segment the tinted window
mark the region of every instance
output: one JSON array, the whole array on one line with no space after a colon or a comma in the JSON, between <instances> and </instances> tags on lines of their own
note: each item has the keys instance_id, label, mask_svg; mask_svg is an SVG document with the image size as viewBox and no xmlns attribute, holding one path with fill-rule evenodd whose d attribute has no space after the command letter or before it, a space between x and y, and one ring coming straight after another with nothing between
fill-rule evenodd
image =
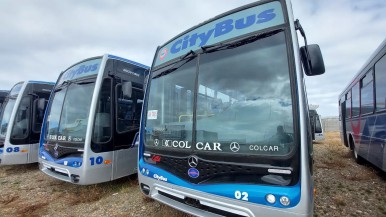
<instances>
[{"instance_id":1,"label":"tinted window","mask_svg":"<svg viewBox=\"0 0 386 217\"><path fill-rule=\"evenodd\" d=\"M221 144L217 150L234 154L286 155L293 149L293 120L290 81L284 32L281 32L273 36L259 40L248 45L207 54L200 57L199 83L197 107L197 144L195 148L201 151L213 151L216 143ZM203 147L199 142L213 144L211 149ZM239 144L239 151L233 147L235 143Z\"/></svg>"},{"instance_id":2,"label":"tinted window","mask_svg":"<svg viewBox=\"0 0 386 217\"><path fill-rule=\"evenodd\" d=\"M381 110L386 109L386 56L385 54L375 65L375 79L376 99L376 109L377 111Z\"/></svg>"},{"instance_id":3,"label":"tinted window","mask_svg":"<svg viewBox=\"0 0 386 217\"><path fill-rule=\"evenodd\" d=\"M192 135L193 101L193 95L195 87L196 67L197 62L193 60L188 60L178 64L170 69L165 69L153 73L154 76L152 80L148 103L146 131L146 145L149 145L157 147L165 147L178 149L178 142L173 145L171 141L183 141L187 143L183 144L181 142L181 147L192 147ZM169 70L171 72L163 76L159 73L167 72Z\"/></svg>"},{"instance_id":4,"label":"tinted window","mask_svg":"<svg viewBox=\"0 0 386 217\"><path fill-rule=\"evenodd\" d=\"M111 79L104 79L104 80L102 84L99 96L98 101L95 117L94 124L93 138L93 142L100 143L106 142L110 140L112 132L111 127Z\"/></svg>"},{"instance_id":5,"label":"tinted window","mask_svg":"<svg viewBox=\"0 0 386 217\"><path fill-rule=\"evenodd\" d=\"M349 91L346 95L346 118L350 118L351 116L351 91Z\"/></svg>"},{"instance_id":6,"label":"tinted window","mask_svg":"<svg viewBox=\"0 0 386 217\"><path fill-rule=\"evenodd\" d=\"M15 117L11 134L11 138L14 139L24 139L28 137L29 130L30 110L30 101L31 97L27 96L28 97L23 97L21 101Z\"/></svg>"},{"instance_id":7,"label":"tinted window","mask_svg":"<svg viewBox=\"0 0 386 217\"><path fill-rule=\"evenodd\" d=\"M359 84L360 84L359 82L353 86L352 89L352 117L357 116L358 116L360 111L359 98Z\"/></svg>"},{"instance_id":8,"label":"tinted window","mask_svg":"<svg viewBox=\"0 0 386 217\"><path fill-rule=\"evenodd\" d=\"M143 95L143 91L134 87L132 89L131 97L125 96L122 91L122 86L120 83L117 87L117 103L116 101L117 109L117 131L120 133L126 132L132 130L137 130L139 129L141 114Z\"/></svg>"},{"instance_id":9,"label":"tinted window","mask_svg":"<svg viewBox=\"0 0 386 217\"><path fill-rule=\"evenodd\" d=\"M362 77L361 84L361 114L372 113L373 111L374 106L373 99L374 101L373 92L373 78L372 71L369 71L363 79Z\"/></svg>"}]
</instances>

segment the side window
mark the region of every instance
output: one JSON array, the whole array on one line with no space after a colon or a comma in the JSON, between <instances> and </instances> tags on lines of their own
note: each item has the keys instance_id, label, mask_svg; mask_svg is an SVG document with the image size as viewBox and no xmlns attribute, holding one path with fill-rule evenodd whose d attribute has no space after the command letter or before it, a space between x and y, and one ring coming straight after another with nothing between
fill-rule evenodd
<instances>
[{"instance_id":1,"label":"side window","mask_svg":"<svg viewBox=\"0 0 386 217\"><path fill-rule=\"evenodd\" d=\"M106 142L109 142L112 136L111 119L111 93L112 81L108 78L104 78L100 91L95 115L93 131L92 139L92 143L93 143L91 147L94 152L99 153L97 152L111 151L113 148L111 144Z\"/></svg>"},{"instance_id":2,"label":"side window","mask_svg":"<svg viewBox=\"0 0 386 217\"><path fill-rule=\"evenodd\" d=\"M375 86L376 94L375 92L376 100L376 111L385 110L386 108L386 55L384 55L375 65Z\"/></svg>"},{"instance_id":3,"label":"side window","mask_svg":"<svg viewBox=\"0 0 386 217\"><path fill-rule=\"evenodd\" d=\"M374 101L373 92L373 75L371 69L361 80L361 93L360 91L361 99L361 114L372 113L374 108L373 99Z\"/></svg>"},{"instance_id":4,"label":"side window","mask_svg":"<svg viewBox=\"0 0 386 217\"><path fill-rule=\"evenodd\" d=\"M351 91L349 91L346 95L346 119L351 117Z\"/></svg>"},{"instance_id":5,"label":"side window","mask_svg":"<svg viewBox=\"0 0 386 217\"><path fill-rule=\"evenodd\" d=\"M30 110L30 101L31 97L30 96L26 96L22 98L15 117L11 134L11 140L16 139L23 139L23 140L27 138L29 133ZM23 142L20 143L16 141L15 142L11 141L11 143L16 144L22 144Z\"/></svg>"},{"instance_id":6,"label":"side window","mask_svg":"<svg viewBox=\"0 0 386 217\"><path fill-rule=\"evenodd\" d=\"M32 112L33 110L32 128L32 132L36 134L40 134L46 108L50 95L50 93L37 92L35 93L38 98L34 99L33 102L33 107Z\"/></svg>"},{"instance_id":7,"label":"side window","mask_svg":"<svg viewBox=\"0 0 386 217\"><path fill-rule=\"evenodd\" d=\"M351 116L354 117L354 116L358 116L360 111L359 98L359 86L360 82L359 82L353 86L352 89L352 112Z\"/></svg>"},{"instance_id":8,"label":"side window","mask_svg":"<svg viewBox=\"0 0 386 217\"><path fill-rule=\"evenodd\" d=\"M132 86L131 89L131 96L124 92L122 84L118 84L116 87L116 95L117 99L116 106L117 112L116 110L116 114L117 133L124 133L133 130L138 130L140 124L141 112L143 101L143 91L139 88Z\"/></svg>"}]
</instances>

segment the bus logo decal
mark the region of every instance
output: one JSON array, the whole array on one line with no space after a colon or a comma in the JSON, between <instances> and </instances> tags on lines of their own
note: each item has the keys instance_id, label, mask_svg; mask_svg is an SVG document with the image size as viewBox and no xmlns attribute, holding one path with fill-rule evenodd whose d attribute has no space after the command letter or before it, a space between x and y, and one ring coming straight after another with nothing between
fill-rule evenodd
<instances>
[{"instance_id":1,"label":"bus logo decal","mask_svg":"<svg viewBox=\"0 0 386 217\"><path fill-rule=\"evenodd\" d=\"M192 156L188 159L188 163L191 168L192 166L192 168L197 166L198 164L198 158L196 156Z\"/></svg>"},{"instance_id":2,"label":"bus logo decal","mask_svg":"<svg viewBox=\"0 0 386 217\"><path fill-rule=\"evenodd\" d=\"M192 178L196 178L199 177L199 171L195 168L190 168L188 171L188 175Z\"/></svg>"},{"instance_id":3,"label":"bus logo decal","mask_svg":"<svg viewBox=\"0 0 386 217\"><path fill-rule=\"evenodd\" d=\"M237 142L233 142L230 144L230 148L232 152L238 152L240 148L240 146Z\"/></svg>"},{"instance_id":4,"label":"bus logo decal","mask_svg":"<svg viewBox=\"0 0 386 217\"><path fill-rule=\"evenodd\" d=\"M161 51L159 56L160 60L163 60L166 56L168 52L168 49L167 48L163 48Z\"/></svg>"}]
</instances>

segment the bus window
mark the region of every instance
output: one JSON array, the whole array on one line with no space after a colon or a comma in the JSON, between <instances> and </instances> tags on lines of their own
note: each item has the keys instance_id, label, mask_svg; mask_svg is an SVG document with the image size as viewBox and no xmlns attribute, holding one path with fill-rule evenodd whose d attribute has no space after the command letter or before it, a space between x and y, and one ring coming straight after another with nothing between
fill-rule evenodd
<instances>
[{"instance_id":1,"label":"bus window","mask_svg":"<svg viewBox=\"0 0 386 217\"><path fill-rule=\"evenodd\" d=\"M378 111L386 109L386 55L384 55L375 65L375 79L376 99L376 111Z\"/></svg>"},{"instance_id":2,"label":"bus window","mask_svg":"<svg viewBox=\"0 0 386 217\"><path fill-rule=\"evenodd\" d=\"M97 110L95 116L93 136L93 142L98 143L105 143L109 141L112 134L111 125L111 80L112 79L106 78L103 81L101 89L97 106ZM103 150L112 150L112 147L104 147ZM103 146L111 146L111 144L106 144ZM93 149L94 153L99 151ZM94 147L96 146L91 146Z\"/></svg>"},{"instance_id":3,"label":"bus window","mask_svg":"<svg viewBox=\"0 0 386 217\"><path fill-rule=\"evenodd\" d=\"M346 118L350 118L351 116L351 91L349 91L346 95Z\"/></svg>"},{"instance_id":4,"label":"bus window","mask_svg":"<svg viewBox=\"0 0 386 217\"><path fill-rule=\"evenodd\" d=\"M373 101L374 97L373 96L373 77L371 69L361 81L361 93L360 91L361 97L361 114L372 113L374 108Z\"/></svg>"},{"instance_id":5,"label":"bus window","mask_svg":"<svg viewBox=\"0 0 386 217\"><path fill-rule=\"evenodd\" d=\"M25 139L28 137L29 130L29 126L30 111L29 113L30 105L30 96L28 96L22 98L20 105L17 111L13 126L11 135L11 139L11 143L15 145L18 144L22 144L27 143L24 141L20 141ZM15 139L19 140L19 141L12 141L14 139Z\"/></svg>"},{"instance_id":6,"label":"bus window","mask_svg":"<svg viewBox=\"0 0 386 217\"><path fill-rule=\"evenodd\" d=\"M118 84L116 89L117 103L117 132L120 133L124 133L133 130L139 129L141 113L142 104L141 100L143 99L143 91L139 90L134 87L132 89L131 97L125 96L123 93L121 84Z\"/></svg>"},{"instance_id":7,"label":"bus window","mask_svg":"<svg viewBox=\"0 0 386 217\"><path fill-rule=\"evenodd\" d=\"M359 82L355 84L352 89L352 114L351 116L353 117L358 116L360 111L359 108Z\"/></svg>"}]
</instances>

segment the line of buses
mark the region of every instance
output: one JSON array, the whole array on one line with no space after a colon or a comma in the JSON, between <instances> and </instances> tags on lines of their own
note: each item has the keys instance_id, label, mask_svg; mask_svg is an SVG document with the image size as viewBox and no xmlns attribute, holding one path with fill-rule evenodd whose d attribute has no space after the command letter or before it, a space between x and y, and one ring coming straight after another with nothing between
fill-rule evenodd
<instances>
[{"instance_id":1,"label":"line of buses","mask_svg":"<svg viewBox=\"0 0 386 217\"><path fill-rule=\"evenodd\" d=\"M1 92L0 165L21 164L39 162L40 170L51 177L76 184L85 185L105 182L138 173L139 187L146 196L193 215L204 216L312 216L314 195L312 142L314 138L316 117L309 112L304 83L304 74L311 76L323 74L325 70L319 45L308 45L305 33L299 21L294 19L290 0L263 0L224 13L185 31L158 47L151 67L129 60L108 54L80 61L69 67L60 74L56 82L28 81L18 83L8 92ZM356 157L371 160L364 155L373 147L378 148L379 158L373 162L386 170L385 127L381 113L385 108L384 85L378 85L376 77L385 77L385 61L379 56L376 63L366 66L365 72L351 83L349 92L341 96L341 117L345 144L353 149ZM298 33L304 38L305 46L298 48ZM373 93L373 98L360 100L359 95L369 97ZM380 149L372 143L383 145ZM371 140L374 134L379 140Z\"/></svg>"}]
</instances>

